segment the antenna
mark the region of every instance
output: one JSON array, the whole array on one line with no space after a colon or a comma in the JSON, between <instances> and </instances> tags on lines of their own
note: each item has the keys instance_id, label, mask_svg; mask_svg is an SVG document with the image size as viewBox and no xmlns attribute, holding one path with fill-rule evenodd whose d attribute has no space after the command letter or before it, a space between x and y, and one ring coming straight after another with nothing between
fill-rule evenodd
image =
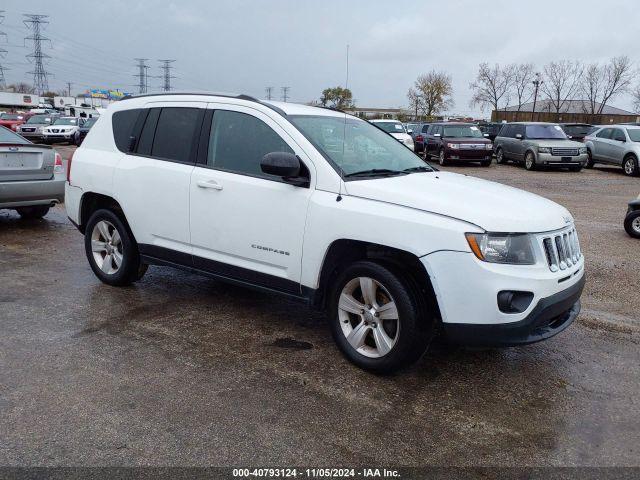
<instances>
[{"instance_id":1,"label":"antenna","mask_svg":"<svg viewBox=\"0 0 640 480\"><path fill-rule=\"evenodd\" d=\"M33 75L33 85L36 92L41 95L49 89L48 84L48 76L50 73L45 70L43 64L43 59L48 59L50 56L42 52L42 42L51 40L41 35L41 31L43 27L49 24L48 15L23 15L27 18L22 22L34 33L24 38L26 44L27 40L33 41L34 47L34 52L25 56L29 61L34 63L34 70L26 73Z\"/></svg>"}]
</instances>

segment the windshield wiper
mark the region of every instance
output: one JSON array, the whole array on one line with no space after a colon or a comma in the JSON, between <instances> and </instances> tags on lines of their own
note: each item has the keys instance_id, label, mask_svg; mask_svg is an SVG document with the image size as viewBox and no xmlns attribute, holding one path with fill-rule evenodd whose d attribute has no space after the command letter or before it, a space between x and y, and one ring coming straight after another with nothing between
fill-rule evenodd
<instances>
[{"instance_id":1,"label":"windshield wiper","mask_svg":"<svg viewBox=\"0 0 640 480\"><path fill-rule=\"evenodd\" d=\"M434 170L433 169L427 166L415 166L417 167L413 167L405 169L403 171L408 173L423 172L431 172Z\"/></svg>"},{"instance_id":2,"label":"windshield wiper","mask_svg":"<svg viewBox=\"0 0 640 480\"><path fill-rule=\"evenodd\" d=\"M350 177L355 177L360 176L364 177L375 176L404 175L408 172L386 169L370 169L368 170L358 171L344 175L345 178Z\"/></svg>"}]
</instances>

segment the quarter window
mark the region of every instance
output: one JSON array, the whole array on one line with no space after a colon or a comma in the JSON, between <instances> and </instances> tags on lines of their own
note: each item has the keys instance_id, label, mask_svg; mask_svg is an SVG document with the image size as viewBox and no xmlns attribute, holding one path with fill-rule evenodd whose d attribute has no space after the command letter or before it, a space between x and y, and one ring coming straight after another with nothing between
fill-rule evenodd
<instances>
[{"instance_id":1,"label":"quarter window","mask_svg":"<svg viewBox=\"0 0 640 480\"><path fill-rule=\"evenodd\" d=\"M129 152L130 142L130 138L133 133L134 126L142 109L131 109L114 112L112 119L112 125L115 144L120 151L127 153Z\"/></svg>"},{"instance_id":2,"label":"quarter window","mask_svg":"<svg viewBox=\"0 0 640 480\"><path fill-rule=\"evenodd\" d=\"M260 163L264 155L274 152L281 152L294 153L284 140L271 128L261 120L251 115L232 111L216 110L213 119L209 142L207 164L214 168L247 175L263 177L273 179L274 177L266 174L261 171Z\"/></svg>"}]
</instances>

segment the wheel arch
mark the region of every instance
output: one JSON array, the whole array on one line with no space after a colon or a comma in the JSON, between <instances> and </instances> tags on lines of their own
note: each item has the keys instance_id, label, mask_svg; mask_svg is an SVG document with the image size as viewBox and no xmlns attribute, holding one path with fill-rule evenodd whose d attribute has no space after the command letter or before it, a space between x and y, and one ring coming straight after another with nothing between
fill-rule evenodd
<instances>
[{"instance_id":1,"label":"wheel arch","mask_svg":"<svg viewBox=\"0 0 640 480\"><path fill-rule=\"evenodd\" d=\"M440 320L441 316L439 307L429 272L417 256L410 252L385 245L352 239L338 239L333 242L327 250L320 270L317 289L312 301L314 307L321 310L325 310L331 287L331 280L336 278L345 266L359 260L371 260L382 264L402 273L408 274L415 283L421 296L433 310L436 316Z\"/></svg>"},{"instance_id":2,"label":"wheel arch","mask_svg":"<svg viewBox=\"0 0 640 480\"><path fill-rule=\"evenodd\" d=\"M117 200L110 196L94 192L87 192L82 195L80 200L78 229L84 234L88 220L95 211L101 209L111 210L118 215L129 230L130 233L132 233L124 212L120 204Z\"/></svg>"}]
</instances>

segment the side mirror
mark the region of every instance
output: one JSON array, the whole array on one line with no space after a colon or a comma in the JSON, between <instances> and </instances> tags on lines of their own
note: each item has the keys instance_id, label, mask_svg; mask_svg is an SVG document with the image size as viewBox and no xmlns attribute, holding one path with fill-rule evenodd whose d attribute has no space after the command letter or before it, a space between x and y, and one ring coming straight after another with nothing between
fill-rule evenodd
<instances>
[{"instance_id":1,"label":"side mirror","mask_svg":"<svg viewBox=\"0 0 640 480\"><path fill-rule=\"evenodd\" d=\"M523 139L523 135L521 134L516 134L515 138L521 140Z\"/></svg>"},{"instance_id":2,"label":"side mirror","mask_svg":"<svg viewBox=\"0 0 640 480\"><path fill-rule=\"evenodd\" d=\"M309 187L309 178L300 176L301 168L301 163L299 159L295 154L284 152L272 152L263 156L261 163L261 171L267 174L281 177L285 182L295 186L305 187Z\"/></svg>"}]
</instances>

